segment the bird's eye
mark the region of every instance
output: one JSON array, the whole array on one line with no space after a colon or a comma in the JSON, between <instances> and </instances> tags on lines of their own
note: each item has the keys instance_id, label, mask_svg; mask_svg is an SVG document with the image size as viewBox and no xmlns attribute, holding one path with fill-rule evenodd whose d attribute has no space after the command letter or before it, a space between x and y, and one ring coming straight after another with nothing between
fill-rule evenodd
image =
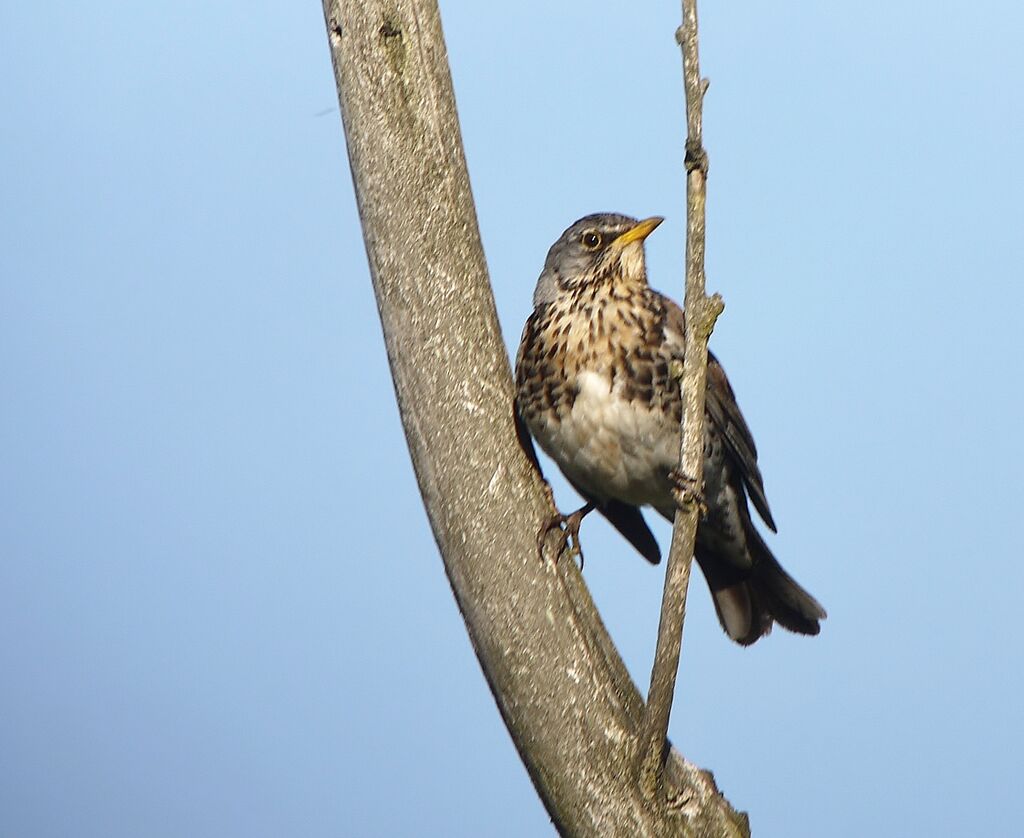
<instances>
[{"instance_id":1,"label":"bird's eye","mask_svg":"<svg viewBox=\"0 0 1024 838\"><path fill-rule=\"evenodd\" d=\"M587 230L582 234L581 239L582 244L587 248L591 250L595 250L601 246L602 238L600 234L592 230Z\"/></svg>"}]
</instances>

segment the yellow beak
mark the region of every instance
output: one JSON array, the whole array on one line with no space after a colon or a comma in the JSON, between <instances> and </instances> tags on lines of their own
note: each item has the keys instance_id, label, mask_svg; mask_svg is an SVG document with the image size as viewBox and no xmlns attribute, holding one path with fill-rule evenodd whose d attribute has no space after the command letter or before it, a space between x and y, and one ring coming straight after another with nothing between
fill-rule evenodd
<instances>
[{"instance_id":1,"label":"yellow beak","mask_svg":"<svg viewBox=\"0 0 1024 838\"><path fill-rule=\"evenodd\" d=\"M633 227L618 236L613 242L614 246L621 248L635 241L643 241L651 233L663 222L664 218L656 216L642 220Z\"/></svg>"}]
</instances>

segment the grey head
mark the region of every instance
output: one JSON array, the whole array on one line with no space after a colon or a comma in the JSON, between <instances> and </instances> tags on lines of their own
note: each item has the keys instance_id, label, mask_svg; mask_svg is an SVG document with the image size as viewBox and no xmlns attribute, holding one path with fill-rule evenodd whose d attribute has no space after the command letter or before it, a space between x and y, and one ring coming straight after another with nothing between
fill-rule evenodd
<instances>
[{"instance_id":1,"label":"grey head","mask_svg":"<svg viewBox=\"0 0 1024 838\"><path fill-rule=\"evenodd\" d=\"M640 221L628 216L611 213L600 213L585 216L568 227L550 249L534 292L533 301L535 307L554 301L563 293L589 283L599 282L613 276L640 282L646 282L643 245L644 239L664 220L660 217L652 217Z\"/></svg>"}]
</instances>

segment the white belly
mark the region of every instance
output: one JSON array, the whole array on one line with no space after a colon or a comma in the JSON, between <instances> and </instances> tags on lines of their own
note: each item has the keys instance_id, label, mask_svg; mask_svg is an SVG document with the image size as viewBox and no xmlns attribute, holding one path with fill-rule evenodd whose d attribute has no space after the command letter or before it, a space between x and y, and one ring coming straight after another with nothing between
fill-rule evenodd
<instances>
[{"instance_id":1,"label":"white belly","mask_svg":"<svg viewBox=\"0 0 1024 838\"><path fill-rule=\"evenodd\" d=\"M635 505L664 505L669 491L667 474L678 461L679 429L670 416L650 410L636 401L626 401L613 391L606 375L587 371L578 376L579 391L571 411L561 422L543 421L533 431L541 446L557 463L569 479L598 499L614 498Z\"/></svg>"}]
</instances>

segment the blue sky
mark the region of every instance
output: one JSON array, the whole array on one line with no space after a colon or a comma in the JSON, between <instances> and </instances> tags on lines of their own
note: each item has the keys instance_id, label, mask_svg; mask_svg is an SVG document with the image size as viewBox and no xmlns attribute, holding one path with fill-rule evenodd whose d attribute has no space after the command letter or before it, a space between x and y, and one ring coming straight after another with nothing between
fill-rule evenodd
<instances>
[{"instance_id":1,"label":"blue sky","mask_svg":"<svg viewBox=\"0 0 1024 838\"><path fill-rule=\"evenodd\" d=\"M497 713L472 652L423 513L397 416L352 193L320 7L315 3L114 3L95 9L64 3L11 5L1 13L0 323L0 834L21 836L544 835L551 829ZM709 768L761 837L998 834L1023 817L1016 775L1024 728L1020 676L1022 400L1022 11L1017 3L701 5L702 65L712 82L704 114L709 159L708 281L727 303L712 341L754 432L779 533L769 542L784 564L830 611L815 640L778 632L748 650L731 645L718 628L703 581L695 577L671 735L688 757ZM601 210L668 217L647 247L652 285L681 297L684 217L678 6L526 2L500 7L461 1L441 4L475 198L506 342L514 349L548 245L578 216ZM645 683L653 653L661 577L600 521L585 524L586 579L634 677ZM564 482L554 481L563 508L577 503Z\"/></svg>"}]
</instances>

